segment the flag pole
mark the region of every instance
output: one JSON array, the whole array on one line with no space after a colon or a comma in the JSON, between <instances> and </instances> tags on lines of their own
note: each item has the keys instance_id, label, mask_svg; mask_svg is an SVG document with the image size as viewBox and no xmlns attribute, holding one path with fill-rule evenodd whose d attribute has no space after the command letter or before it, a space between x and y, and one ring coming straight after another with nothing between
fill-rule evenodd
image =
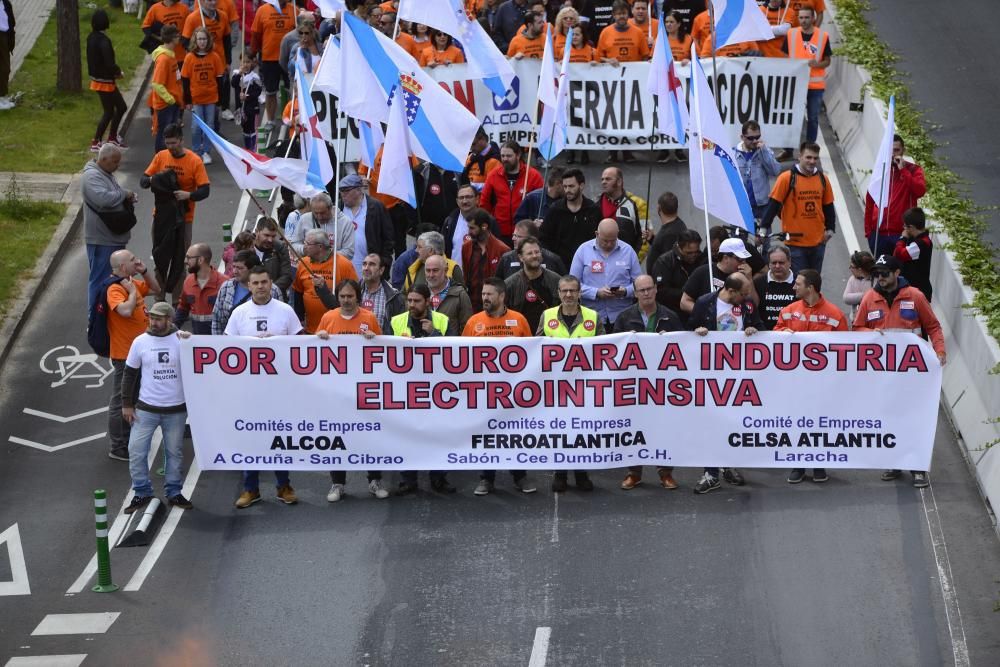
<instances>
[{"instance_id":1,"label":"flag pole","mask_svg":"<svg viewBox=\"0 0 1000 667\"><path fill-rule=\"evenodd\" d=\"M880 228L887 219L889 206L891 195L891 187L889 188L890 192L890 196L885 198L886 184L886 180L891 178L891 163L890 163L882 180L880 187L879 205L881 204L884 198L885 202L884 210L880 205L876 222L876 226L874 234L873 251L878 259L878 241Z\"/></svg>"},{"instance_id":2,"label":"flag pole","mask_svg":"<svg viewBox=\"0 0 1000 667\"><path fill-rule=\"evenodd\" d=\"M280 225L276 225L278 235L283 242L297 259L300 265L305 266L306 270L314 278L316 274L307 265L302 262L303 258L294 248L281 229ZM262 215L266 218L270 217L250 189L246 189L245 191Z\"/></svg>"},{"instance_id":3,"label":"flag pole","mask_svg":"<svg viewBox=\"0 0 1000 667\"><path fill-rule=\"evenodd\" d=\"M699 144L696 148L701 172L701 184L703 200L703 207L706 235L706 247L708 251L708 258L709 286L711 292L714 284L714 280L712 267L713 259L711 251L710 224L708 209L707 187L705 176L704 159L702 119L700 108L701 101L697 91L698 87L694 84L694 66L700 66L699 62L694 64L691 69L691 87L695 105L695 113L697 120L697 139Z\"/></svg>"},{"instance_id":4,"label":"flag pole","mask_svg":"<svg viewBox=\"0 0 1000 667\"><path fill-rule=\"evenodd\" d=\"M711 88L716 99L718 95L716 92L718 85L717 60L716 53L716 40L715 17L714 2L709 0L708 7L710 22L711 52L712 56L713 79ZM718 106L717 99L716 100L716 106Z\"/></svg>"}]
</instances>

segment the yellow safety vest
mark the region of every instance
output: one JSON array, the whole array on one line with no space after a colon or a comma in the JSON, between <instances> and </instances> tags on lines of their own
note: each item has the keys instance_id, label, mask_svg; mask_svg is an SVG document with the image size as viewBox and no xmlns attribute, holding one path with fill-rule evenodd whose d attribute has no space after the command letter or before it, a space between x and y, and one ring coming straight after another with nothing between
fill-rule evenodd
<instances>
[{"instance_id":1,"label":"yellow safety vest","mask_svg":"<svg viewBox=\"0 0 1000 667\"><path fill-rule=\"evenodd\" d=\"M565 338L574 338L591 337L595 335L598 321L598 312L580 305L582 319L570 332L558 316L559 306L545 310L542 317L544 335L548 337Z\"/></svg>"},{"instance_id":2,"label":"yellow safety vest","mask_svg":"<svg viewBox=\"0 0 1000 667\"><path fill-rule=\"evenodd\" d=\"M409 326L409 311L394 316L390 321L393 336L401 336L412 337L412 332ZM442 335L446 335L449 322L449 317L436 311L430 311L432 323L433 327Z\"/></svg>"}]
</instances>

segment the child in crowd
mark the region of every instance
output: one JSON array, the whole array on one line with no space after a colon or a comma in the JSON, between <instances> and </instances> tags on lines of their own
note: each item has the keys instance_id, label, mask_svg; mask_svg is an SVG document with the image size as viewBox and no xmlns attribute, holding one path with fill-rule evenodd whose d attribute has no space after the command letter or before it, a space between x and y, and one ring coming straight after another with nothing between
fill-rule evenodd
<instances>
[{"instance_id":1,"label":"child in crowd","mask_svg":"<svg viewBox=\"0 0 1000 667\"><path fill-rule=\"evenodd\" d=\"M225 267L224 274L228 277L233 277L232 270L232 263L237 253L243 250L248 250L253 247L254 237L253 233L248 231L242 231L228 244L224 248L222 256Z\"/></svg>"},{"instance_id":2,"label":"child in crowd","mask_svg":"<svg viewBox=\"0 0 1000 667\"><path fill-rule=\"evenodd\" d=\"M249 150L256 150L257 142L257 124L260 107L260 97L263 90L261 79L256 69L256 60L246 52L241 61L240 67L233 75L231 84L234 89L238 91L240 103L235 120L242 126L244 147Z\"/></svg>"}]
</instances>

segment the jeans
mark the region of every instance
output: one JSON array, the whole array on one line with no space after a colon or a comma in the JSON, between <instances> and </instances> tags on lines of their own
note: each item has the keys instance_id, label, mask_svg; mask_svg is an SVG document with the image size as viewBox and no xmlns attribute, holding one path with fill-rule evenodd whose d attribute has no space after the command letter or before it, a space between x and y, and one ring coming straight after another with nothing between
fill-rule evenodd
<instances>
[{"instance_id":1,"label":"jeans","mask_svg":"<svg viewBox=\"0 0 1000 667\"><path fill-rule=\"evenodd\" d=\"M259 491L259 471L243 471L243 490L252 492ZM276 486L279 487L290 485L290 479L288 471L274 471L276 482Z\"/></svg>"},{"instance_id":2,"label":"jeans","mask_svg":"<svg viewBox=\"0 0 1000 667\"><path fill-rule=\"evenodd\" d=\"M192 150L199 156L209 153L210 143L207 139L205 134L198 124L192 123L194 126L192 130ZM202 120L208 127L214 127L217 108L216 104L200 104L192 106L192 113Z\"/></svg>"},{"instance_id":3,"label":"jeans","mask_svg":"<svg viewBox=\"0 0 1000 667\"><path fill-rule=\"evenodd\" d=\"M789 246L791 257L791 266L793 274L796 274L803 269L813 269L821 273L822 269L825 252L825 242L815 246L808 247L798 246Z\"/></svg>"},{"instance_id":4,"label":"jeans","mask_svg":"<svg viewBox=\"0 0 1000 667\"><path fill-rule=\"evenodd\" d=\"M110 246L91 244L87 244L86 249L89 267L88 286L88 314L101 296L100 291L103 280L111 275L110 257L115 251L125 249L125 245L115 246Z\"/></svg>"},{"instance_id":5,"label":"jeans","mask_svg":"<svg viewBox=\"0 0 1000 667\"><path fill-rule=\"evenodd\" d=\"M166 497L171 498L181 493L182 483L183 440L187 415L185 411L169 413L160 413L136 409L128 446L129 452L129 466L133 490L138 497L148 497L153 495L153 488L149 476L148 456L153 435L159 425L162 435L162 444L166 456L164 485Z\"/></svg>"},{"instance_id":6,"label":"jeans","mask_svg":"<svg viewBox=\"0 0 1000 667\"><path fill-rule=\"evenodd\" d=\"M113 373L112 395L109 402L108 415L108 433L111 444L110 451L124 454L128 449L130 438L131 426L122 416L122 396L121 396L125 365L125 360L112 359Z\"/></svg>"},{"instance_id":7,"label":"jeans","mask_svg":"<svg viewBox=\"0 0 1000 667\"><path fill-rule=\"evenodd\" d=\"M157 111L156 110L157 122L157 131L155 139L155 151L158 152L166 148L163 136L163 132L167 125L180 122L181 118L181 110L179 106L175 105L169 105Z\"/></svg>"},{"instance_id":8,"label":"jeans","mask_svg":"<svg viewBox=\"0 0 1000 667\"><path fill-rule=\"evenodd\" d=\"M346 471L330 471L331 482L334 484L346 484ZM382 471L367 471L367 478L369 482L382 479Z\"/></svg>"},{"instance_id":9,"label":"jeans","mask_svg":"<svg viewBox=\"0 0 1000 667\"><path fill-rule=\"evenodd\" d=\"M807 94L806 121L806 140L810 142L815 142L818 136L819 122L819 117L824 91L825 90L808 90Z\"/></svg>"},{"instance_id":10,"label":"jeans","mask_svg":"<svg viewBox=\"0 0 1000 667\"><path fill-rule=\"evenodd\" d=\"M882 254L892 255L894 251L896 243L900 237L899 235L879 235L877 239L877 249L875 246L875 235L873 234L867 237L869 248L876 259Z\"/></svg>"}]
</instances>

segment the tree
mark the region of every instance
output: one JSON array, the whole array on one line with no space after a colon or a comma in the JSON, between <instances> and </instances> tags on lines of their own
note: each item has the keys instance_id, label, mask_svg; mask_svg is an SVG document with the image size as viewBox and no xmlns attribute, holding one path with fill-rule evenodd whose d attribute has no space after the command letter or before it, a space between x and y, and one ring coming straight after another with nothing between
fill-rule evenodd
<instances>
[{"instance_id":1,"label":"tree","mask_svg":"<svg viewBox=\"0 0 1000 667\"><path fill-rule=\"evenodd\" d=\"M65 92L81 92L82 68L80 42L79 15L78 0L60 0L56 3L57 21L57 90Z\"/></svg>"}]
</instances>

